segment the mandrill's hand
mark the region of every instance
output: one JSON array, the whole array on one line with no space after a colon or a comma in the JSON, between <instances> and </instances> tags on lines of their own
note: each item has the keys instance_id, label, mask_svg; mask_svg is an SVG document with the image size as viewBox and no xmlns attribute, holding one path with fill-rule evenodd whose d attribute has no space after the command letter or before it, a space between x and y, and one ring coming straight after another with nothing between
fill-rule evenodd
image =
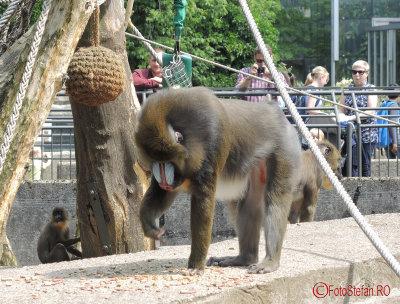
<instances>
[{"instance_id":1,"label":"mandrill's hand","mask_svg":"<svg viewBox=\"0 0 400 304\"><path fill-rule=\"evenodd\" d=\"M158 240L164 243L165 242L167 242L162 238L163 234L164 236L165 230L161 228L154 228L147 231L144 231L144 232L146 236L156 240Z\"/></svg>"}]
</instances>

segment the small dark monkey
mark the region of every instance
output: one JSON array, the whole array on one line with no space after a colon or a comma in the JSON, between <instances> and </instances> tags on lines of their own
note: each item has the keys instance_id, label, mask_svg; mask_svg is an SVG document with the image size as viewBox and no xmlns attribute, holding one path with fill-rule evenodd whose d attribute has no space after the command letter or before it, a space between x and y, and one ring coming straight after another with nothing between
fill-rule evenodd
<instances>
[{"instance_id":1,"label":"small dark monkey","mask_svg":"<svg viewBox=\"0 0 400 304\"><path fill-rule=\"evenodd\" d=\"M326 189L330 189L333 187L326 176L310 149L302 152L301 175L301 179L295 190L294 198L289 215L289 219L290 223L307 222L313 221L319 192L321 185ZM316 142L318 146L331 168L338 178L341 179L341 154L333 144L326 140Z\"/></svg>"},{"instance_id":2,"label":"small dark monkey","mask_svg":"<svg viewBox=\"0 0 400 304\"><path fill-rule=\"evenodd\" d=\"M69 239L69 217L67 211L61 207L55 207L52 212L52 218L51 222L47 224L43 231L42 231L38 240L37 249L39 260L43 263L48 263L66 261L70 261L71 259L68 253L69 252L82 259L82 255L80 251L72 246L73 245L80 241L80 238Z\"/></svg>"},{"instance_id":3,"label":"small dark monkey","mask_svg":"<svg viewBox=\"0 0 400 304\"><path fill-rule=\"evenodd\" d=\"M210 243L215 202L215 198L237 204L238 210L236 217L240 251L238 256L230 257L210 258L207 265L232 266L251 266L249 271L253 273L263 273L275 271L279 266L281 250L294 188L297 183L298 175L295 169L300 160L300 144L295 130L289 123L276 103L250 103L239 100L227 100L219 99L209 90L205 88L166 89L151 96L140 112L136 129L135 139L143 164L153 172L151 183L142 201L140 214L143 230L146 235L155 239L161 239L164 230L156 226L156 221L170 206L180 191L191 192L191 252L188 264L188 274L202 273ZM266 255L262 262L258 264L258 249L261 226L264 226L266 242Z\"/></svg>"}]
</instances>

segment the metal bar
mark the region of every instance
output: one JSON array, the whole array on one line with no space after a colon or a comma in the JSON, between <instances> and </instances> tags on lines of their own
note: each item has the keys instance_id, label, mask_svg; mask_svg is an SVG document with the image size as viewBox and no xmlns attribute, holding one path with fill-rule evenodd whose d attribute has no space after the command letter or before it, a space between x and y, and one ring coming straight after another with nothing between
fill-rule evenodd
<instances>
[{"instance_id":1,"label":"metal bar","mask_svg":"<svg viewBox=\"0 0 400 304\"><path fill-rule=\"evenodd\" d=\"M383 86L383 54L383 31L380 31L380 62L379 61L380 69L380 85Z\"/></svg>"},{"instance_id":2,"label":"metal bar","mask_svg":"<svg viewBox=\"0 0 400 304\"><path fill-rule=\"evenodd\" d=\"M358 165L358 169L359 177L363 176L362 175L362 151L361 147L362 141L362 136L361 127L359 127L356 130L357 134L357 145ZM356 109L358 109L357 101L356 100L355 94L354 91L351 95L352 97L353 107ZM358 112L355 112L356 119L356 123L360 126L361 124L361 120Z\"/></svg>"},{"instance_id":3,"label":"metal bar","mask_svg":"<svg viewBox=\"0 0 400 304\"><path fill-rule=\"evenodd\" d=\"M368 62L372 67L371 52L371 48L370 43L371 37L371 33L372 32L368 31L367 36L367 50ZM369 82L372 83L373 83L371 79L372 73L370 73L369 76Z\"/></svg>"},{"instance_id":4,"label":"metal bar","mask_svg":"<svg viewBox=\"0 0 400 304\"><path fill-rule=\"evenodd\" d=\"M339 60L339 5L338 0L331 0L331 55L331 84L335 86L335 79L336 75L335 62Z\"/></svg>"},{"instance_id":5,"label":"metal bar","mask_svg":"<svg viewBox=\"0 0 400 304\"><path fill-rule=\"evenodd\" d=\"M375 86L378 85L377 72L378 74L377 59L377 38L376 31L374 31L373 34L373 62L374 66L373 79L374 82L373 82Z\"/></svg>"},{"instance_id":6,"label":"metal bar","mask_svg":"<svg viewBox=\"0 0 400 304\"><path fill-rule=\"evenodd\" d=\"M396 57L397 51L397 42L396 31L393 31L393 83L397 83L397 76L396 72L397 70L396 66L397 68L396 62L397 64L397 55Z\"/></svg>"},{"instance_id":7,"label":"metal bar","mask_svg":"<svg viewBox=\"0 0 400 304\"><path fill-rule=\"evenodd\" d=\"M391 40L390 32L386 31L386 85L389 86L390 82L390 70L391 52L391 46L390 48Z\"/></svg>"},{"instance_id":8,"label":"metal bar","mask_svg":"<svg viewBox=\"0 0 400 304\"><path fill-rule=\"evenodd\" d=\"M340 150L341 146L341 127L340 123L337 118L336 120L337 122L337 143L336 147ZM336 105L334 105L334 109L335 117L338 117L339 114L338 109ZM332 92L331 95L332 100L336 100L336 97L334 92Z\"/></svg>"},{"instance_id":9,"label":"metal bar","mask_svg":"<svg viewBox=\"0 0 400 304\"><path fill-rule=\"evenodd\" d=\"M347 154L346 165L346 176L351 177L352 175L352 139L353 129L353 125L352 123L348 123L346 129L347 138L346 139L346 150Z\"/></svg>"},{"instance_id":10,"label":"metal bar","mask_svg":"<svg viewBox=\"0 0 400 304\"><path fill-rule=\"evenodd\" d=\"M101 203L95 183L91 183L88 185L89 195L94 214L98 230L99 237L102 245L102 249L105 254L110 255L112 252L112 250L110 238L106 223L104 217L103 209L102 208Z\"/></svg>"}]
</instances>

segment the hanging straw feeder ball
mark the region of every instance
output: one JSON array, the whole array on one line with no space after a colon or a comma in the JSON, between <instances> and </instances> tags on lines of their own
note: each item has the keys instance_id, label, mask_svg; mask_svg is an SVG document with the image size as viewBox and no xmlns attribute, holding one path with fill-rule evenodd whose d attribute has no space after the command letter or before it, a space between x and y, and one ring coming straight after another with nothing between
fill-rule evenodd
<instances>
[{"instance_id":1,"label":"hanging straw feeder ball","mask_svg":"<svg viewBox=\"0 0 400 304\"><path fill-rule=\"evenodd\" d=\"M87 105L95 106L115 100L123 90L125 85L125 72L122 62L115 52L107 48L99 46L93 46L86 48L80 48L74 55L72 59L67 72L68 76L66 83L66 90L68 95L74 100L80 103Z\"/></svg>"}]
</instances>

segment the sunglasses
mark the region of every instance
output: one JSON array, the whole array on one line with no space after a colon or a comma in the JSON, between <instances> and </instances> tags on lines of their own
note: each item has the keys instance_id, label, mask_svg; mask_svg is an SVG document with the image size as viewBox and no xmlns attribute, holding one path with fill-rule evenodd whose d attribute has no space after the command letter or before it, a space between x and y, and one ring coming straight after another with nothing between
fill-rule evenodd
<instances>
[{"instance_id":1,"label":"sunglasses","mask_svg":"<svg viewBox=\"0 0 400 304\"><path fill-rule=\"evenodd\" d=\"M262 59L256 59L256 62L258 63L262 63L265 61Z\"/></svg>"},{"instance_id":2,"label":"sunglasses","mask_svg":"<svg viewBox=\"0 0 400 304\"><path fill-rule=\"evenodd\" d=\"M354 75L358 74L362 75L368 71L364 71L360 70L361 71L355 70L351 70L352 74Z\"/></svg>"}]
</instances>

